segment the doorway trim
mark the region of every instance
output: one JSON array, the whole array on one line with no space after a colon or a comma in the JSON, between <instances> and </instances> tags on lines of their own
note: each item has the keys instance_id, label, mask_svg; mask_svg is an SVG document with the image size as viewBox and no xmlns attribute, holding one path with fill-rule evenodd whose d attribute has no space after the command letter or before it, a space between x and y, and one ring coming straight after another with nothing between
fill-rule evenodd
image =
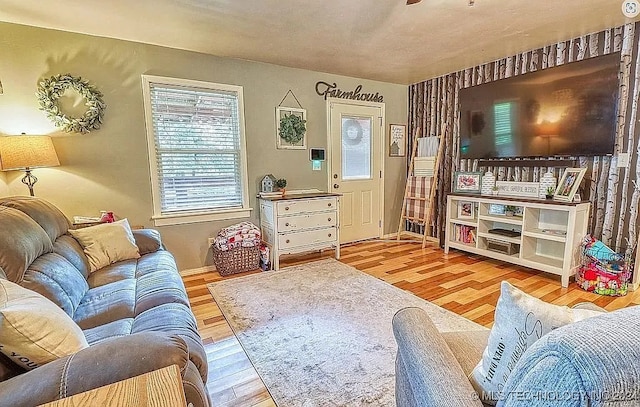
<instances>
[{"instance_id":1,"label":"doorway trim","mask_svg":"<svg viewBox=\"0 0 640 407\"><path fill-rule=\"evenodd\" d=\"M384 187L385 173L386 143L386 122L385 103L371 102L346 99L328 97L326 100L327 118L327 160L326 164L327 172L327 192L331 191L331 186L332 180L331 176L333 160L331 129L332 107L336 105L346 105L371 107L380 109L381 120L380 125L381 127L379 144L380 146L380 161L381 165L379 181L379 217L378 238L384 237L384 225L385 221L384 217L385 211L385 191Z\"/></svg>"}]
</instances>

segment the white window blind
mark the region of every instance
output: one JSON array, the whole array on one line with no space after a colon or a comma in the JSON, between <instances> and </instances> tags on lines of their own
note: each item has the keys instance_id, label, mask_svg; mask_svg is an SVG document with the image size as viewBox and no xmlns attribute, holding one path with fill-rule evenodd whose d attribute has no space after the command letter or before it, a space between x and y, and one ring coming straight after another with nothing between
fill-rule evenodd
<instances>
[{"instance_id":1,"label":"white window blind","mask_svg":"<svg viewBox=\"0 0 640 407\"><path fill-rule=\"evenodd\" d=\"M148 101L147 112L151 117L147 119L147 124L152 126L154 152L150 151L155 161L156 189L153 197L160 202L154 204L160 213L155 215L174 215L183 213L208 212L243 208L246 200L243 164L244 155L243 128L241 109L241 88L224 85L205 87L184 86L148 80Z\"/></svg>"},{"instance_id":2,"label":"white window blind","mask_svg":"<svg viewBox=\"0 0 640 407\"><path fill-rule=\"evenodd\" d=\"M495 145L498 146L512 143L512 129L511 110L512 102L505 102L503 103L498 103L494 104L494 121Z\"/></svg>"}]
</instances>

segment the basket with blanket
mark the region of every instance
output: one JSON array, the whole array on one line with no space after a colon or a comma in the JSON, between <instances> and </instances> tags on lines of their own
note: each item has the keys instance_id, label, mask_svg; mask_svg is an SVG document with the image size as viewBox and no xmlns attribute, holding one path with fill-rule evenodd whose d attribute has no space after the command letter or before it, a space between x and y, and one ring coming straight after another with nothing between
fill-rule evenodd
<instances>
[{"instance_id":1,"label":"basket with blanket","mask_svg":"<svg viewBox=\"0 0 640 407\"><path fill-rule=\"evenodd\" d=\"M258 227L250 222L243 222L224 228L219 232L212 247L213 253L213 259L217 270L222 276L258 269L260 260L261 233Z\"/></svg>"}]
</instances>

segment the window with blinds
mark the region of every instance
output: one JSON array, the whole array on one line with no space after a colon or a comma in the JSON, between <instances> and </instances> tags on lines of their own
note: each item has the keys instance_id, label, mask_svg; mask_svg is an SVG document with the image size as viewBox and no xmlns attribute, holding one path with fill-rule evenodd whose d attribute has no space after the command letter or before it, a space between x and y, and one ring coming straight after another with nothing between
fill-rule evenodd
<instances>
[{"instance_id":1,"label":"window with blinds","mask_svg":"<svg viewBox=\"0 0 640 407\"><path fill-rule=\"evenodd\" d=\"M144 78L150 160L155 184L154 193L154 205L157 217L206 212L226 211L245 208L247 198L242 106L242 87L148 76Z\"/></svg>"}]
</instances>

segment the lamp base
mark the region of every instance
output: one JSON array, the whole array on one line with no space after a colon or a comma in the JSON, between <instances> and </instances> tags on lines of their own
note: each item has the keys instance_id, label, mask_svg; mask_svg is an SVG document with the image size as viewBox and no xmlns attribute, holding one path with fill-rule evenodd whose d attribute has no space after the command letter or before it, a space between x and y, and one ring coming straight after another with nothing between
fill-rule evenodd
<instances>
[{"instance_id":1,"label":"lamp base","mask_svg":"<svg viewBox=\"0 0 640 407\"><path fill-rule=\"evenodd\" d=\"M30 168L28 166L25 170L26 174L21 180L23 184L27 185L29 189L30 195L30 196L34 197L34 192L33 188L35 184L38 180L31 172Z\"/></svg>"}]
</instances>

